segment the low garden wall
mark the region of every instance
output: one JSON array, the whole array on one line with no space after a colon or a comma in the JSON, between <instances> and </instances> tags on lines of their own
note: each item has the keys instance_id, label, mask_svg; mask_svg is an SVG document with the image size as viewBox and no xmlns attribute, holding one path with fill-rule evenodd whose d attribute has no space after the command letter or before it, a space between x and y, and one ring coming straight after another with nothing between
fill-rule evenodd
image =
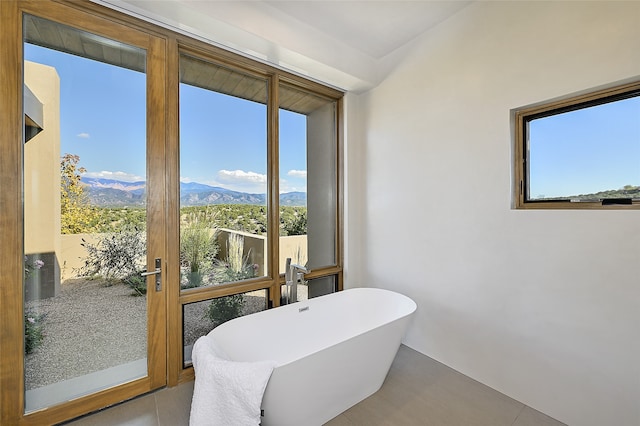
<instances>
[{"instance_id":1,"label":"low garden wall","mask_svg":"<svg viewBox=\"0 0 640 426\"><path fill-rule=\"evenodd\" d=\"M62 281L76 276L76 270L84 265L84 259L87 254L86 249L81 245L83 239L90 244L95 244L101 239L101 234L67 234L61 236L61 248L58 257L60 268L60 277ZM219 229L218 241L220 249L219 257L224 258L226 251L226 242L230 233L236 233L244 237L244 255L249 254L251 262L259 265L258 276L267 275L265 257L267 239L263 236L225 229ZM284 267L287 257L292 258L292 262L304 265L307 261L307 235L287 236L280 237L280 254L279 259L280 271L284 272Z\"/></svg>"}]
</instances>

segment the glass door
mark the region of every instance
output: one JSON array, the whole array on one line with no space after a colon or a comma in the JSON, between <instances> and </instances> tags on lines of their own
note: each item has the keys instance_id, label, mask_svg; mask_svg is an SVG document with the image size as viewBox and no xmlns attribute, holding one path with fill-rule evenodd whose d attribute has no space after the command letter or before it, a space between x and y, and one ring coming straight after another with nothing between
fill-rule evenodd
<instances>
[{"instance_id":1,"label":"glass door","mask_svg":"<svg viewBox=\"0 0 640 426\"><path fill-rule=\"evenodd\" d=\"M24 164L24 312L25 337L24 360L25 414L60 405L93 394L111 392L114 402L166 384L166 293L163 275L165 253L164 118L164 73L153 61L163 59L163 42L127 28L122 34L112 29L109 37L29 14L24 14L24 113L25 117Z\"/></svg>"}]
</instances>

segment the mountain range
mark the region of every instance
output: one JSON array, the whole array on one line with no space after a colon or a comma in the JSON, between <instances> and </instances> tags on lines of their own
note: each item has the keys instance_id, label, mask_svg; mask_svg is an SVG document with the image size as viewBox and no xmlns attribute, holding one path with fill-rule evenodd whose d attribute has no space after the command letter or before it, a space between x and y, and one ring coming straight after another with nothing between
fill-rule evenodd
<instances>
[{"instance_id":1,"label":"mountain range","mask_svg":"<svg viewBox=\"0 0 640 426\"><path fill-rule=\"evenodd\" d=\"M99 207L143 207L145 202L146 182L142 181L134 182L128 182L110 179L83 177L81 180L88 195L90 204ZM181 206L198 206L216 204L241 204L266 205L266 195L240 192L218 187L211 186L195 182L184 183L180 182L180 200ZM280 193L280 206L306 206L306 193L301 192Z\"/></svg>"}]
</instances>

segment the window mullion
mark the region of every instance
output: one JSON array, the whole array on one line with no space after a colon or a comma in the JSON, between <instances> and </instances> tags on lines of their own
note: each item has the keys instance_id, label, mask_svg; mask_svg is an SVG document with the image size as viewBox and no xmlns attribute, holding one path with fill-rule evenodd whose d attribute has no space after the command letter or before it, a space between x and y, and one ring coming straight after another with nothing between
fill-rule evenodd
<instances>
[{"instance_id":1,"label":"window mullion","mask_svg":"<svg viewBox=\"0 0 640 426\"><path fill-rule=\"evenodd\" d=\"M270 297L272 306L279 306L280 302L279 263L279 233L280 227L279 212L279 106L278 88L279 86L279 78L278 74L274 74L270 77L268 85L267 120L268 124L267 133L267 168L268 190L267 206L268 222L268 265L269 275L272 280L272 289L270 293Z\"/></svg>"}]
</instances>

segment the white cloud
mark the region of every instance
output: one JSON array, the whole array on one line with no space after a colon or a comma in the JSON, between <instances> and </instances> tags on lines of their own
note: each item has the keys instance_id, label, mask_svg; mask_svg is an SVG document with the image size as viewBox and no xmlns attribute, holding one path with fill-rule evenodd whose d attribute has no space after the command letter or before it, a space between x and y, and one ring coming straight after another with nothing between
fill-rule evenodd
<instances>
[{"instance_id":1,"label":"white cloud","mask_svg":"<svg viewBox=\"0 0 640 426\"><path fill-rule=\"evenodd\" d=\"M265 193L267 189L267 178L266 174L262 174L250 171L236 170L231 171L222 169L218 171L217 176L218 185L213 184L212 186L218 186L241 192L254 193ZM211 185L213 183L207 183Z\"/></svg>"},{"instance_id":2,"label":"white cloud","mask_svg":"<svg viewBox=\"0 0 640 426\"><path fill-rule=\"evenodd\" d=\"M144 181L145 177L138 176L133 174L120 171L102 171L98 172L87 172L82 176L94 178L110 179L129 182L133 182Z\"/></svg>"},{"instance_id":3,"label":"white cloud","mask_svg":"<svg viewBox=\"0 0 640 426\"><path fill-rule=\"evenodd\" d=\"M228 171L230 170L220 170L218 173L218 177L222 182L226 182L232 184L236 184L240 185L247 184L251 184L266 183L267 179L266 174L261 174L249 171L247 172L240 170Z\"/></svg>"},{"instance_id":4,"label":"white cloud","mask_svg":"<svg viewBox=\"0 0 640 426\"><path fill-rule=\"evenodd\" d=\"M282 195L282 193L297 192L306 192L306 187L303 183L303 186L299 186L293 185L288 181L285 179L280 179L279 184L279 191Z\"/></svg>"},{"instance_id":5,"label":"white cloud","mask_svg":"<svg viewBox=\"0 0 640 426\"><path fill-rule=\"evenodd\" d=\"M307 171L305 170L289 170L287 173L287 175L292 177L306 179L307 175Z\"/></svg>"},{"instance_id":6,"label":"white cloud","mask_svg":"<svg viewBox=\"0 0 640 426\"><path fill-rule=\"evenodd\" d=\"M76 135L79 138L88 139L90 138L90 134L85 132L83 132Z\"/></svg>"}]
</instances>

